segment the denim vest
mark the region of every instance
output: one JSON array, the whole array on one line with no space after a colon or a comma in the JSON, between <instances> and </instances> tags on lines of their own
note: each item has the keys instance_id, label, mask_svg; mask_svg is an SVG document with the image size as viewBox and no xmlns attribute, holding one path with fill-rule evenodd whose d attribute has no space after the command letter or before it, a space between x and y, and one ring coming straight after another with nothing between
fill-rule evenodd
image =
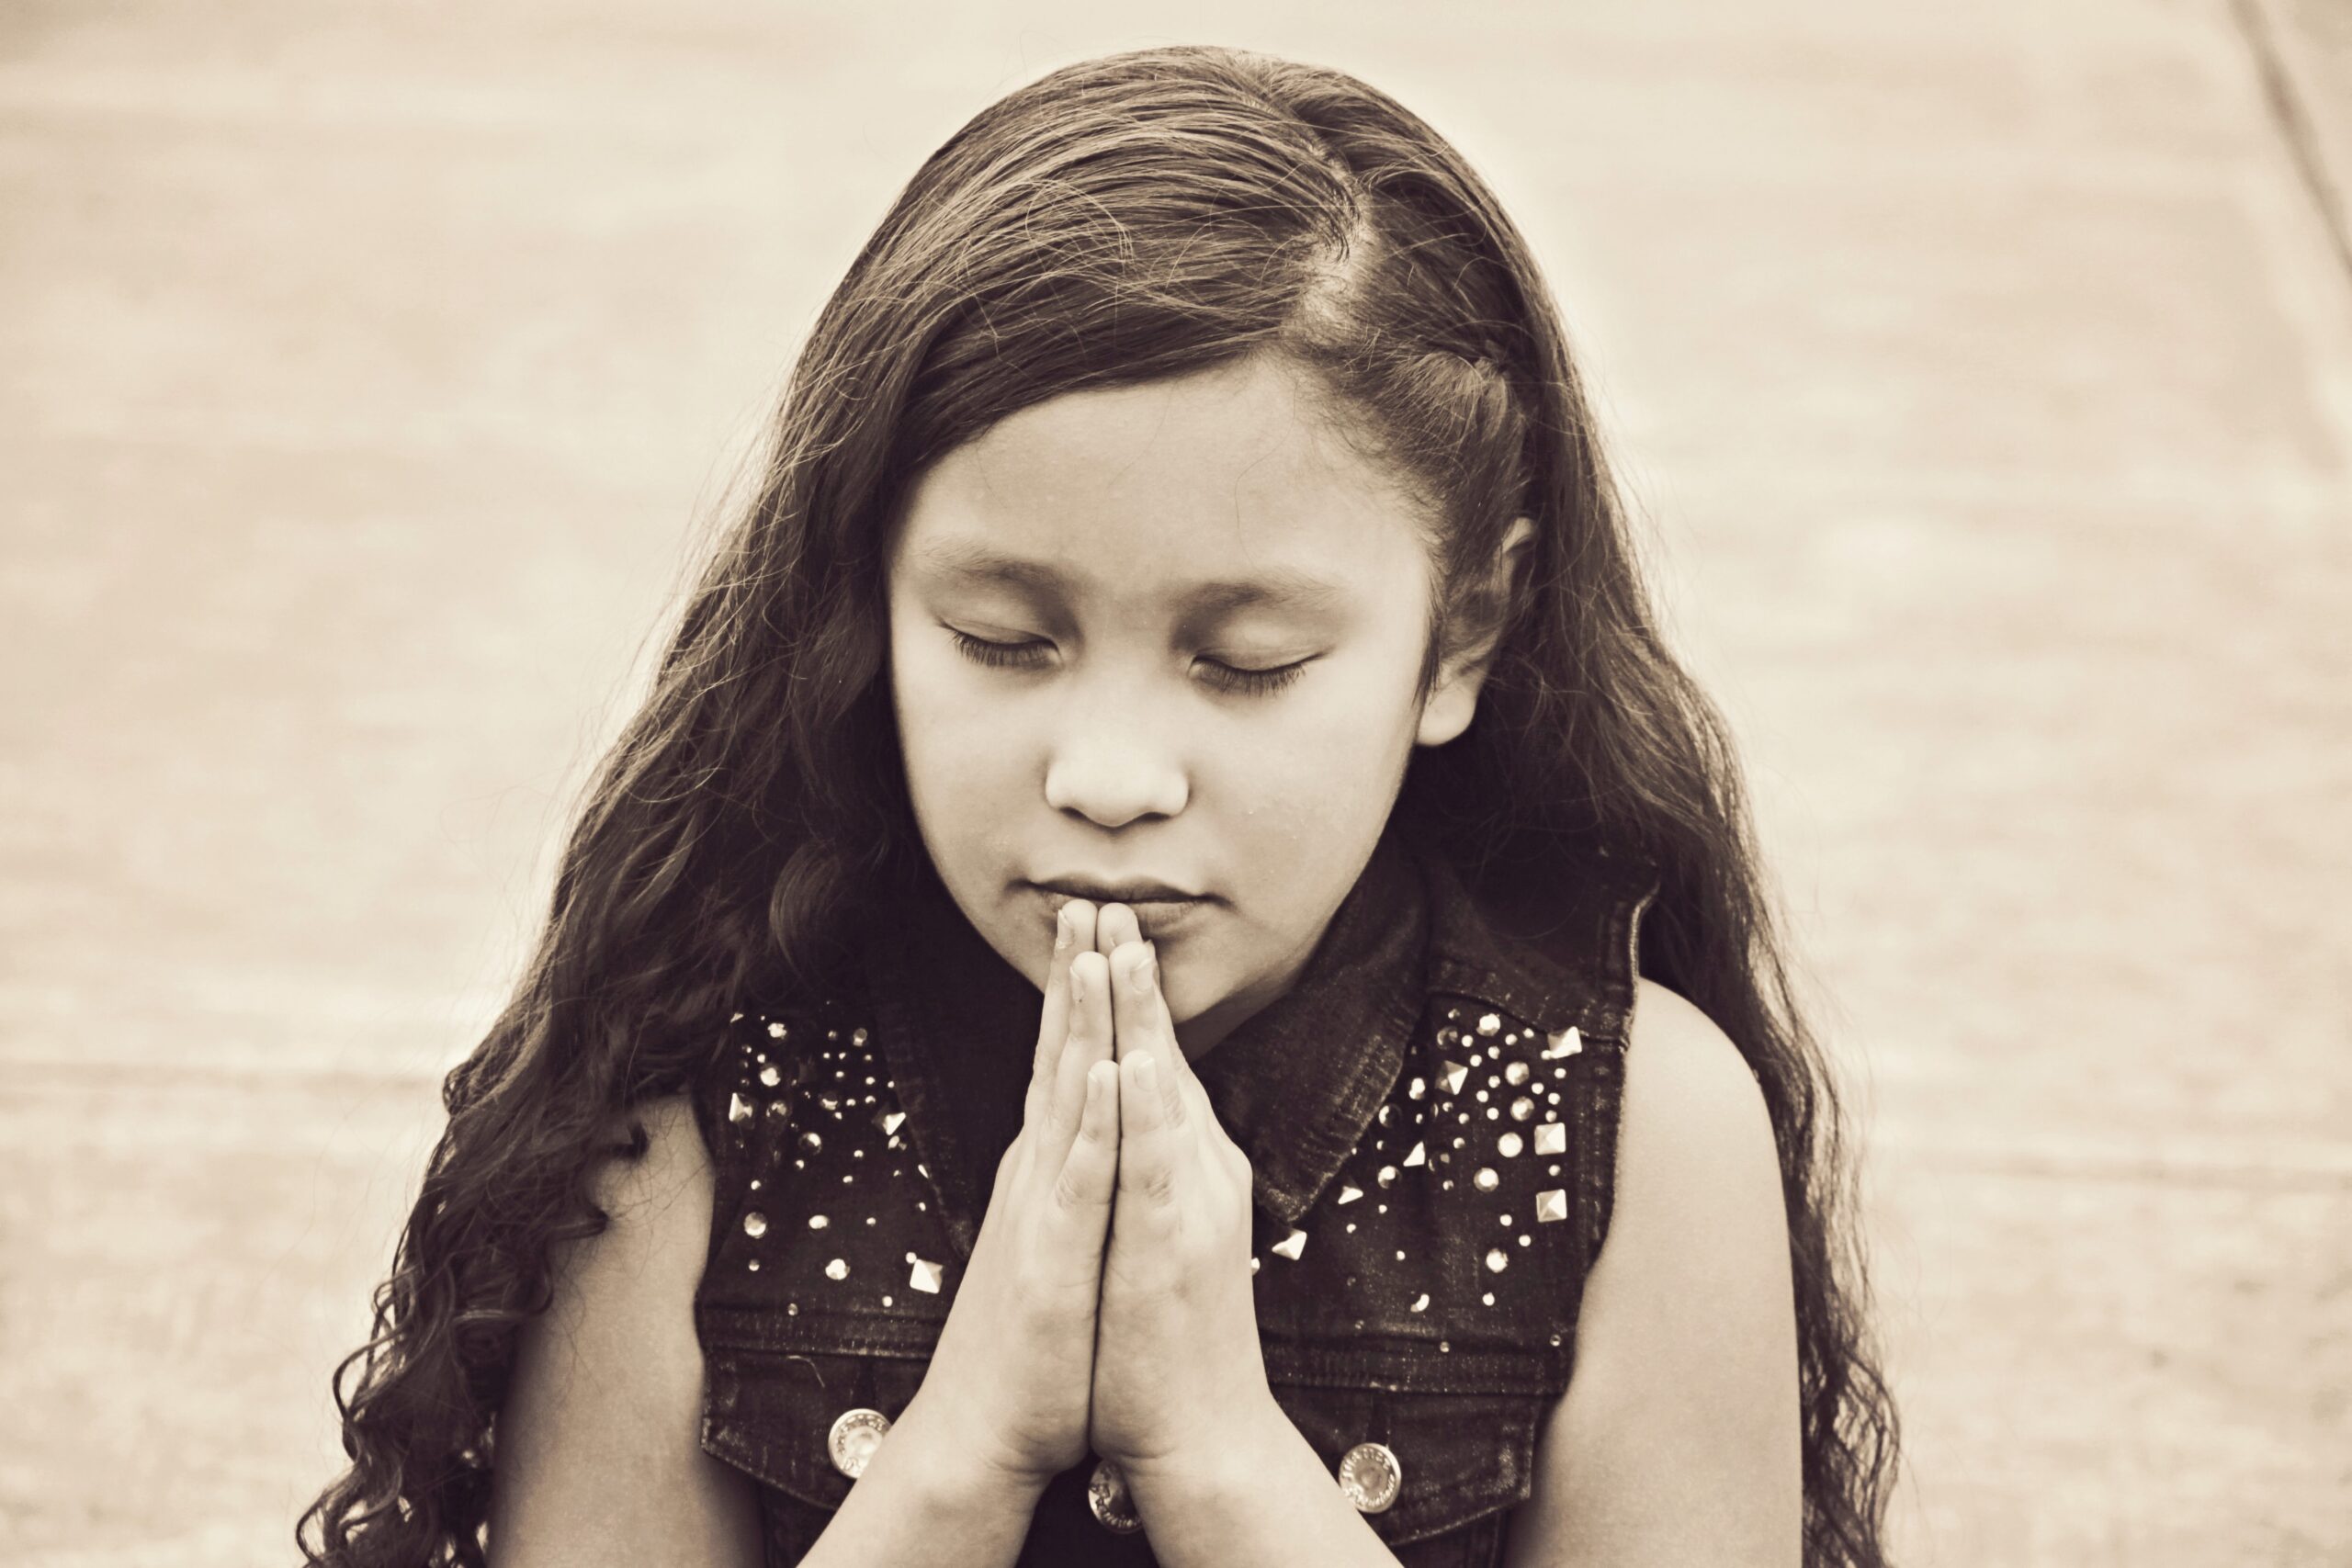
<instances>
[{"instance_id":1,"label":"denim vest","mask_svg":"<svg viewBox=\"0 0 2352 1568\"><path fill-rule=\"evenodd\" d=\"M1650 868L1624 852L1595 851L1587 875L1551 896L1552 926L1541 938L1506 936L1449 864L1391 826L1291 990L1238 1026L1196 1064L1221 1123L1253 1162L1256 1316L1274 1399L1406 1568L1495 1568L1513 1507L1530 1496L1538 1432L1569 1382L1580 1292L1611 1216L1623 1043L1637 970L1638 919L1657 887ZM863 983L815 999L745 998L694 1088L697 1119L718 1170L711 1245L694 1308L706 1366L703 1448L758 1482L768 1564L798 1562L847 1494L859 1438L905 1408L921 1382L980 1224L997 1164L1017 1133L1042 1002L1037 988L989 948L934 878L890 931L863 939ZM1092 1455L1046 1487L1018 1563L1152 1564L1148 1535L1099 1489Z\"/></svg>"}]
</instances>

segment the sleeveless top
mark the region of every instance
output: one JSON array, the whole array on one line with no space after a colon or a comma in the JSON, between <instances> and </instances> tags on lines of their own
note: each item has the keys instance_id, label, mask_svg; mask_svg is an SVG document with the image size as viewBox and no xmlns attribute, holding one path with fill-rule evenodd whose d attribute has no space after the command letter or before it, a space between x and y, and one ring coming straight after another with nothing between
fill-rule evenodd
<instances>
[{"instance_id":1,"label":"sleeveless top","mask_svg":"<svg viewBox=\"0 0 2352 1568\"><path fill-rule=\"evenodd\" d=\"M1506 936L1450 866L1391 823L1291 989L1242 1022L1195 1064L1220 1122L1253 1163L1254 1294L1272 1395L1406 1568L1496 1568L1512 1509L1531 1495L1537 1434L1569 1382L1581 1290L1611 1218L1623 1046L1637 976L1638 919L1658 886L1646 862L1602 848L1548 906L1562 917L1544 937ZM1018 1132L1043 998L967 920L932 873L929 888L891 929L861 939L862 982L820 998L746 998L723 1028L692 1096L718 1179L709 1250L694 1308L706 1365L702 1447L758 1482L767 1564L798 1562L848 1493L858 1439L903 1410L920 1385L984 1215L997 1165ZM1097 1481L1091 1454L1045 1488L1017 1563L1155 1564L1147 1534Z\"/></svg>"}]
</instances>

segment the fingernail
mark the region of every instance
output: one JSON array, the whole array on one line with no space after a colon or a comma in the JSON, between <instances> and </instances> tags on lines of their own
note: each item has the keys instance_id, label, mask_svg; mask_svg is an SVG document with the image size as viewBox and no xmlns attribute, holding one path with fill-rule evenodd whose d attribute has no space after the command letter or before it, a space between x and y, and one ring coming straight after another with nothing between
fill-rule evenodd
<instances>
[{"instance_id":1,"label":"fingernail","mask_svg":"<svg viewBox=\"0 0 2352 1568\"><path fill-rule=\"evenodd\" d=\"M1148 1092L1156 1088L1156 1076L1157 1070L1155 1059L1148 1053L1139 1053L1135 1059L1135 1070L1138 1089Z\"/></svg>"},{"instance_id":2,"label":"fingernail","mask_svg":"<svg viewBox=\"0 0 2352 1568\"><path fill-rule=\"evenodd\" d=\"M1069 973L1069 980L1070 991L1070 999L1074 1005L1084 1000L1084 986L1080 973L1073 964Z\"/></svg>"},{"instance_id":3,"label":"fingernail","mask_svg":"<svg viewBox=\"0 0 2352 1568\"><path fill-rule=\"evenodd\" d=\"M1073 939L1067 905L1057 913L1057 931L1055 947L1057 952L1067 948Z\"/></svg>"},{"instance_id":4,"label":"fingernail","mask_svg":"<svg viewBox=\"0 0 2352 1568\"><path fill-rule=\"evenodd\" d=\"M1156 985L1159 977L1157 960L1156 943L1147 943L1147 957L1143 970L1143 977L1148 985Z\"/></svg>"}]
</instances>

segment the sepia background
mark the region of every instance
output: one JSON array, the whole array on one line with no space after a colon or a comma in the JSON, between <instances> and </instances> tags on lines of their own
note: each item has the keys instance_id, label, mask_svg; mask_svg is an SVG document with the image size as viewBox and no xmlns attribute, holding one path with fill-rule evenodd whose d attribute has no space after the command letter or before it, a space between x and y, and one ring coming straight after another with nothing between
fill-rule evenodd
<instances>
[{"instance_id":1,"label":"sepia background","mask_svg":"<svg viewBox=\"0 0 2352 1568\"><path fill-rule=\"evenodd\" d=\"M776 1L5 0L0 6L0 1559L34 1568L288 1562L292 1518L338 1463L327 1376L354 1345L437 1125L437 1077L485 1028L544 909L552 850L590 761L628 708L689 563L816 308L918 161L982 104L1060 62L1153 41L1231 41L1351 69L1423 112L1488 175L1549 268L1644 530L1672 637L1735 721L1808 987L1866 1131L1870 1236L1909 1451L1895 1517L1902 1561L1921 1564L2319 1564L2352 1561L2352 0L1849 0L1510 4L809 5Z\"/></svg>"}]
</instances>

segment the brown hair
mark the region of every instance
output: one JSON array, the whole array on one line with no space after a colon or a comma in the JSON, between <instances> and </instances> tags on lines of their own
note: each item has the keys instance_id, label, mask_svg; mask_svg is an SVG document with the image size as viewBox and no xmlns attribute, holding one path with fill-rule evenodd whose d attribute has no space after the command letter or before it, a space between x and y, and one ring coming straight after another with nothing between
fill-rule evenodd
<instances>
[{"instance_id":1,"label":"brown hair","mask_svg":"<svg viewBox=\"0 0 2352 1568\"><path fill-rule=\"evenodd\" d=\"M1342 73L1222 49L1169 48L1119 54L1059 69L985 108L924 163L851 266L813 327L784 398L764 476L690 595L650 694L602 764L564 852L545 931L507 1008L444 1088L448 1118L375 1307L375 1335L334 1376L350 1466L307 1511L297 1535L316 1564L481 1563L494 1430L519 1325L550 1302L550 1248L604 1225L587 1184L627 1107L687 1086L708 1062L731 1000L759 983L825 987L880 895L907 885L922 856L887 689L884 564L912 480L927 464L1019 409L1077 389L1141 382L1272 352L1308 372L1335 423L1391 469L1425 510L1434 568L1421 694L1450 650L1502 634L1475 720L1455 744L1416 751L1397 802L1481 888L1522 897L1594 841L1623 845L1658 869L1642 967L1699 1005L1736 1043L1764 1090L1781 1156L1798 1309L1807 1563L1878 1565L1896 1424L1868 1343L1837 1102L1822 1055L1793 1005L1725 725L1659 639L1562 328L1526 244L1482 181L1437 133L1389 97ZM1506 528L1522 514L1538 529L1531 566L1498 587L1489 576Z\"/></svg>"}]
</instances>

